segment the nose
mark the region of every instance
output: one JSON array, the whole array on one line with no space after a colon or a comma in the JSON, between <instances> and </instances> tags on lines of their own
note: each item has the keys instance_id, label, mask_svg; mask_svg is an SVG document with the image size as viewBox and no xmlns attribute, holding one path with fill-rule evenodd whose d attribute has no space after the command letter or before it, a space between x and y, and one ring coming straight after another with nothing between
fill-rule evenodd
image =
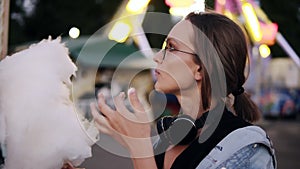
<instances>
[{"instance_id":1,"label":"nose","mask_svg":"<svg viewBox=\"0 0 300 169\"><path fill-rule=\"evenodd\" d=\"M156 53L153 58L153 61L159 64L160 62L160 65L163 61L163 49L162 49Z\"/></svg>"}]
</instances>

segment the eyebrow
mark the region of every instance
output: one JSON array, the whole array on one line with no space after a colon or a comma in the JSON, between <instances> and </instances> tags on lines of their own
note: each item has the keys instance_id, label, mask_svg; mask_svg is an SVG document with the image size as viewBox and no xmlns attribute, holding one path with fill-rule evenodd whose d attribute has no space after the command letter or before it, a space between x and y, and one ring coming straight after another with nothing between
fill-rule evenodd
<instances>
[{"instance_id":1,"label":"eyebrow","mask_svg":"<svg viewBox=\"0 0 300 169\"><path fill-rule=\"evenodd\" d=\"M177 40L171 37L167 37L165 41L167 42L171 42L170 41L176 44L178 44Z\"/></svg>"}]
</instances>

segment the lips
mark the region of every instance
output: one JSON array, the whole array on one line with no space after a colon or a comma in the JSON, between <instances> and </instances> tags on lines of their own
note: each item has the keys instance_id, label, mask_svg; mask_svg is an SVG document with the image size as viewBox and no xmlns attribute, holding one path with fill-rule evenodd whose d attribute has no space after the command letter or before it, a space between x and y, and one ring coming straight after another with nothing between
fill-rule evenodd
<instances>
[{"instance_id":1,"label":"lips","mask_svg":"<svg viewBox=\"0 0 300 169\"><path fill-rule=\"evenodd\" d=\"M155 72L154 70L155 74L156 78L157 76L161 74L160 73L157 68L156 70L155 68Z\"/></svg>"}]
</instances>

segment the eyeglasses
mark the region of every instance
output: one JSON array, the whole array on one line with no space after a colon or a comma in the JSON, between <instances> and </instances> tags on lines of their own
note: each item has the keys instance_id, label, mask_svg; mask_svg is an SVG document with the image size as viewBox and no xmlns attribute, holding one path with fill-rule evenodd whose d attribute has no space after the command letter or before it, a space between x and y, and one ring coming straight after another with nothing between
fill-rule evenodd
<instances>
[{"instance_id":1,"label":"eyeglasses","mask_svg":"<svg viewBox=\"0 0 300 169\"><path fill-rule=\"evenodd\" d=\"M198 55L194 53L189 52L176 49L173 47L167 47L167 44L163 49L163 55L162 62L165 58L167 49L168 50L171 51L175 51L187 54L193 55L197 57L198 57Z\"/></svg>"}]
</instances>

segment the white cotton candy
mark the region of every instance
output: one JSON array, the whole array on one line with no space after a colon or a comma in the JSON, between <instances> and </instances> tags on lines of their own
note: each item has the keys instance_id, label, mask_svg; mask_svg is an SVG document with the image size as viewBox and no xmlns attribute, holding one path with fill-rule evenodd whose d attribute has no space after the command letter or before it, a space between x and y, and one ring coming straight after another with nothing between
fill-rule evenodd
<instances>
[{"instance_id":1,"label":"white cotton candy","mask_svg":"<svg viewBox=\"0 0 300 169\"><path fill-rule=\"evenodd\" d=\"M81 124L70 96L70 89L72 84L70 80L71 75L75 75L77 68L68 56L68 50L61 42L60 38L53 40L49 38L31 46L27 49L7 57L0 62L0 143L5 146L6 153L5 169L60 169L65 161L69 161L75 165L79 165L86 158L91 156L91 145L96 141L88 136Z\"/></svg>"}]
</instances>

